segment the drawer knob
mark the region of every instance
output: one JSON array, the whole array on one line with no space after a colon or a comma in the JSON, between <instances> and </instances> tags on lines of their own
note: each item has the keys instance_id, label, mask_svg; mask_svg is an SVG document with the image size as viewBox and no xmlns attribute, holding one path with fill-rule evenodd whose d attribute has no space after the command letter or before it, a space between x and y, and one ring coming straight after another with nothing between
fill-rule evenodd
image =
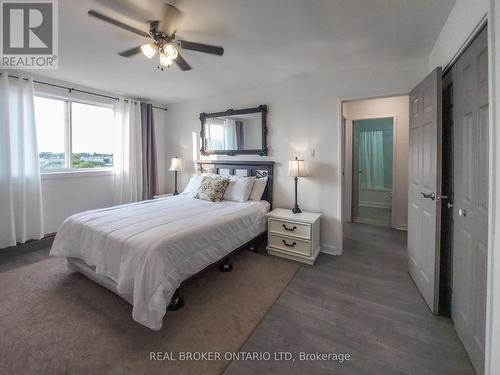
<instances>
[{"instance_id":1,"label":"drawer knob","mask_svg":"<svg viewBox=\"0 0 500 375\"><path fill-rule=\"evenodd\" d=\"M288 227L284 224L282 225L285 230L290 231L294 231L298 228L295 226L294 226L291 228Z\"/></svg>"},{"instance_id":2,"label":"drawer knob","mask_svg":"<svg viewBox=\"0 0 500 375\"><path fill-rule=\"evenodd\" d=\"M285 240L282 240L283 244L288 247L294 247L296 244L296 242L291 243L291 244L286 242Z\"/></svg>"}]
</instances>

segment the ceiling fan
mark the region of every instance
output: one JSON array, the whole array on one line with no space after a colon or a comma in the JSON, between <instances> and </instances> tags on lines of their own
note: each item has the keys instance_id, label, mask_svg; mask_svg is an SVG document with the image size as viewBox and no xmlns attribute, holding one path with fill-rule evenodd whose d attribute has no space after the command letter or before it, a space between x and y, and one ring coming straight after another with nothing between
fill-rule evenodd
<instances>
[{"instance_id":1,"label":"ceiling fan","mask_svg":"<svg viewBox=\"0 0 500 375\"><path fill-rule=\"evenodd\" d=\"M149 25L149 32L143 31L114 19L94 10L89 10L88 15L99 19L103 21L152 40L145 44L117 53L121 56L128 57L141 53L149 59L153 58L158 52L159 58L159 63L158 68L162 70L167 67L169 67L174 63L178 65L181 70L186 71L193 69L180 54L179 50L188 50L222 56L224 52L223 47L176 39L176 25L183 14L179 9L165 2L161 19L159 20L148 21Z\"/></svg>"}]
</instances>

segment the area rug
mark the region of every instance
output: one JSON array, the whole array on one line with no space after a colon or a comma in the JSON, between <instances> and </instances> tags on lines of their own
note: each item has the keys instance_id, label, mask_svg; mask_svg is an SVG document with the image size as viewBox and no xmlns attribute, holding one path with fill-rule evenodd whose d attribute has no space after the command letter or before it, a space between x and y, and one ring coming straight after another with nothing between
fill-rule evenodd
<instances>
[{"instance_id":1,"label":"area rug","mask_svg":"<svg viewBox=\"0 0 500 375\"><path fill-rule=\"evenodd\" d=\"M220 360L180 360L184 352L237 352L259 323L297 271L298 265L287 260L244 251L232 259L233 271L225 274L213 269L192 281L183 290L186 304L180 311L166 313L161 331L153 331L136 323L131 316L132 307L124 300L79 274L68 272L65 260L53 258L0 274L0 374L159 374L163 373L194 374L220 374L230 362L223 353ZM151 360L152 352L161 352L161 360Z\"/></svg>"}]
</instances>

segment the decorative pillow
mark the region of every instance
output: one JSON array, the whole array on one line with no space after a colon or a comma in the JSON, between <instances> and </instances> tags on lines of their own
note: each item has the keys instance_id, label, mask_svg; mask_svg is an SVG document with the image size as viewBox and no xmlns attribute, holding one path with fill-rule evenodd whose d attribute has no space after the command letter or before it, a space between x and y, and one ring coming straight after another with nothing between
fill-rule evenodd
<instances>
[{"instance_id":1,"label":"decorative pillow","mask_svg":"<svg viewBox=\"0 0 500 375\"><path fill-rule=\"evenodd\" d=\"M215 202L221 200L228 185L230 181L229 178L215 178L205 176L202 180L197 192L193 197L199 199Z\"/></svg>"},{"instance_id":2,"label":"decorative pillow","mask_svg":"<svg viewBox=\"0 0 500 375\"><path fill-rule=\"evenodd\" d=\"M196 193L197 193L199 187L202 180L203 176L194 174L190 179L188 184L185 188L181 194L186 195L192 195Z\"/></svg>"},{"instance_id":3,"label":"decorative pillow","mask_svg":"<svg viewBox=\"0 0 500 375\"><path fill-rule=\"evenodd\" d=\"M262 197L262 195L267 185L268 177L263 177L265 178L260 178L255 180L252 190L249 197L249 200L255 200L260 201Z\"/></svg>"},{"instance_id":4,"label":"decorative pillow","mask_svg":"<svg viewBox=\"0 0 500 375\"><path fill-rule=\"evenodd\" d=\"M247 201L249 197L253 187L255 181L255 177L231 176L230 181L228 185L224 194L223 199L232 201L243 202Z\"/></svg>"},{"instance_id":5,"label":"decorative pillow","mask_svg":"<svg viewBox=\"0 0 500 375\"><path fill-rule=\"evenodd\" d=\"M221 178L229 178L229 176L223 176L218 174L212 173L202 173L201 176L204 177Z\"/></svg>"}]
</instances>

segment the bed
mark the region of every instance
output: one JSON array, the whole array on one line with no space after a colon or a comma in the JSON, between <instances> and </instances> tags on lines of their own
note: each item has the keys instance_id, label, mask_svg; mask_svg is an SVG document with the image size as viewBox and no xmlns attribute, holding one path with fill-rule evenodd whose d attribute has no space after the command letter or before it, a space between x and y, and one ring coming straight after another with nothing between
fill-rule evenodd
<instances>
[{"instance_id":1,"label":"bed","mask_svg":"<svg viewBox=\"0 0 500 375\"><path fill-rule=\"evenodd\" d=\"M69 269L80 272L92 280L116 293L133 305L132 316L135 321L154 330L160 330L165 311L178 309L184 303L180 293L182 283L211 266L219 264L223 272L231 270L229 256L262 236L266 230L266 214L271 209L273 162L254 162L198 161L200 171L220 174L268 177L266 188L260 201L235 202L231 201L211 202L193 198L189 195L179 195L79 213L68 218L59 229L50 252L51 256L67 257Z\"/></svg>"}]
</instances>

